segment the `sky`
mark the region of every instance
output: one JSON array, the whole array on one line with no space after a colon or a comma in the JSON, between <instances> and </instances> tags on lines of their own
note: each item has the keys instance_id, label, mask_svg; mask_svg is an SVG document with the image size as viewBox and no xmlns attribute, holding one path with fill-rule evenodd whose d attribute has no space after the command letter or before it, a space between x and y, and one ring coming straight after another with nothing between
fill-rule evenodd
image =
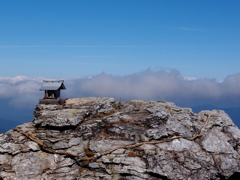
<instances>
[{"instance_id":1,"label":"sky","mask_svg":"<svg viewBox=\"0 0 240 180\"><path fill-rule=\"evenodd\" d=\"M43 79L64 79L68 90L63 92L63 96L70 98L76 97L97 96L113 97L117 100L127 101L132 99L153 100L164 100L188 107L209 104L219 107L240 107L240 10L240 1L220 0L216 1L202 0L58 0L43 0L39 1L27 0L0 0L0 103L4 103L13 108L33 108L42 96L42 92L38 92ZM5 113L0 111L0 117Z\"/></svg>"},{"instance_id":2,"label":"sky","mask_svg":"<svg viewBox=\"0 0 240 180\"><path fill-rule=\"evenodd\" d=\"M117 75L126 75L143 71L149 68L155 71L176 69L184 76L203 78L215 78L222 81L226 76L239 73L240 63L239 59L240 55L239 49L240 45L240 2L223 0L214 1L204 0L120 0L50 0L33 1L29 0L0 0L0 47L1 77L13 77L21 75L33 78L41 77L50 78L76 78L95 75L102 73Z\"/></svg>"}]
</instances>

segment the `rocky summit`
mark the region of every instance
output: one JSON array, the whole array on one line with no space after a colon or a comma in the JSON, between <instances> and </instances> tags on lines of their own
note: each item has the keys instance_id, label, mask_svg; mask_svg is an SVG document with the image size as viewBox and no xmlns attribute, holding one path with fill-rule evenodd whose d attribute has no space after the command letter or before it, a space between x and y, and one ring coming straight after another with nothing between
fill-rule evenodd
<instances>
[{"instance_id":1,"label":"rocky summit","mask_svg":"<svg viewBox=\"0 0 240 180\"><path fill-rule=\"evenodd\" d=\"M190 108L181 108L170 102L160 101L148 101L134 100L127 102L119 102L111 98L100 98L91 97L87 98L68 99L65 104L60 105L40 104L36 106L34 113L35 119L0 135L0 179L7 180L93 180L97 179L136 180L146 179L175 180L240 179L240 131L225 112L220 110L203 111L195 115Z\"/></svg>"}]
</instances>

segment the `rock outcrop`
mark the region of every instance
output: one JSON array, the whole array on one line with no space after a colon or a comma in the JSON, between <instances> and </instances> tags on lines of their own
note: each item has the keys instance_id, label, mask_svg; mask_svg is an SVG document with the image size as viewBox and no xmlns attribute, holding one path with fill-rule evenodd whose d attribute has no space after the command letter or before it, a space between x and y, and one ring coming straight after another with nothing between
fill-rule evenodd
<instances>
[{"instance_id":1,"label":"rock outcrop","mask_svg":"<svg viewBox=\"0 0 240 180\"><path fill-rule=\"evenodd\" d=\"M142 179L185 180L227 179L240 178L240 131L234 124L227 114L221 110L203 111L197 114L193 113L191 109L178 107L172 103L161 101L145 101L135 100L127 102L118 102L112 98L81 98L67 100L65 105L46 105L40 104L36 106L34 114L36 118L32 121L0 135L0 179L9 180L52 180L56 179L67 180L87 179L91 180L98 179L138 180Z\"/></svg>"}]
</instances>

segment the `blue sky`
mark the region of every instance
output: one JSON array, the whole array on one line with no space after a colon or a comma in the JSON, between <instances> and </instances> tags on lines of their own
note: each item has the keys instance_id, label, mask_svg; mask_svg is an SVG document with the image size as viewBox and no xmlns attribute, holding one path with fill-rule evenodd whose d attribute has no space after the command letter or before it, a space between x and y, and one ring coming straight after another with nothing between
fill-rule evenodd
<instances>
[{"instance_id":1,"label":"blue sky","mask_svg":"<svg viewBox=\"0 0 240 180\"><path fill-rule=\"evenodd\" d=\"M42 77L49 78L77 78L96 75L103 72L110 74L123 76L144 71L149 68L154 71L163 70L168 71L174 69L178 70L182 76L187 76L199 78L214 78L218 80L222 80L229 75L240 73L240 34L240 2L223 0L214 1L204 0L127 0L50 0L33 1L29 0L0 0L0 77L26 76L32 78Z\"/></svg>"},{"instance_id":2,"label":"blue sky","mask_svg":"<svg viewBox=\"0 0 240 180\"><path fill-rule=\"evenodd\" d=\"M0 0L0 130L2 119L6 119L21 122L26 122L32 120L32 112L39 99L43 97L43 92L39 91L43 79L64 79L67 90L62 93L62 97L68 98L96 96L105 97L112 97L119 101L126 101L134 99L149 100L163 100L173 102L178 106L189 107L208 105L223 108L240 107L240 10L240 1L215 0ZM240 125L240 119L233 119Z\"/></svg>"}]
</instances>

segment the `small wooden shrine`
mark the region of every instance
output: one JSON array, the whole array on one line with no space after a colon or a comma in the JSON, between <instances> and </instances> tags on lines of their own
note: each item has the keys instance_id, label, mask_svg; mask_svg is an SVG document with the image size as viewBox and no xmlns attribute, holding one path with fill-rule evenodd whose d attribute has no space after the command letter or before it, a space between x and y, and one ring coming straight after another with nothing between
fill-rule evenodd
<instances>
[{"instance_id":1,"label":"small wooden shrine","mask_svg":"<svg viewBox=\"0 0 240 180\"><path fill-rule=\"evenodd\" d=\"M65 90L66 88L64 84L64 80L53 80L55 81L47 80L43 80L43 84L41 88L40 87L40 91L45 91L43 99L40 99L39 103L42 104L60 104L62 103L60 98L60 94L62 89Z\"/></svg>"}]
</instances>

